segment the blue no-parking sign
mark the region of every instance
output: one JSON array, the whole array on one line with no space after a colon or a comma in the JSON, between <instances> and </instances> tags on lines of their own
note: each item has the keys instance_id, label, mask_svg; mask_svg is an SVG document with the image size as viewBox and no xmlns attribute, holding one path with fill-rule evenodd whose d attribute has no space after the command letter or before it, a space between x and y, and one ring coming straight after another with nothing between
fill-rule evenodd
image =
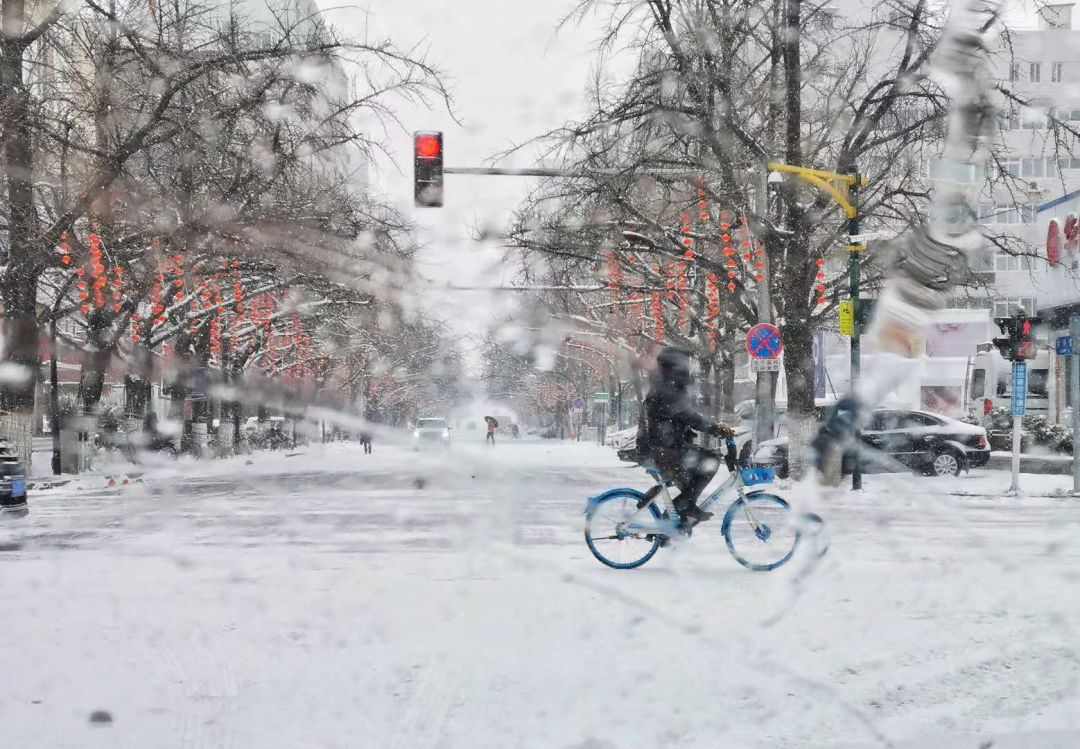
<instances>
[{"instance_id":1,"label":"blue no-parking sign","mask_svg":"<svg viewBox=\"0 0 1080 749\"><path fill-rule=\"evenodd\" d=\"M764 323L755 325L748 331L746 345L748 352L753 359L778 359L783 351L783 344L780 331L776 326Z\"/></svg>"}]
</instances>

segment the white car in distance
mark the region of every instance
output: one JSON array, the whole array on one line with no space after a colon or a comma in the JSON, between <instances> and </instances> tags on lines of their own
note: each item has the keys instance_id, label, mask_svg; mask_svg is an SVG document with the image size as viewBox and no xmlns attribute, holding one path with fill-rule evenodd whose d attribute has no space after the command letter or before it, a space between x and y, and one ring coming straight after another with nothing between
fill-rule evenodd
<instances>
[{"instance_id":1,"label":"white car in distance","mask_svg":"<svg viewBox=\"0 0 1080 749\"><path fill-rule=\"evenodd\" d=\"M446 447L450 446L450 428L444 418L428 417L418 419L413 430L413 436L414 450L426 445L440 445Z\"/></svg>"}]
</instances>

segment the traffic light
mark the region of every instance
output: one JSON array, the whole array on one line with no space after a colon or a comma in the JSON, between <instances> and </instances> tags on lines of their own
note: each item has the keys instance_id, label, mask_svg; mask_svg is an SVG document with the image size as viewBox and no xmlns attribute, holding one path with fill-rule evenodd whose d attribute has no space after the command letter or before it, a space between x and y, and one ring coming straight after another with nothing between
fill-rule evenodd
<instances>
[{"instance_id":1,"label":"traffic light","mask_svg":"<svg viewBox=\"0 0 1080 749\"><path fill-rule=\"evenodd\" d=\"M993 318L1004 337L994 338L992 342L1004 358L1010 361L1017 362L1033 358L1036 353L1036 342L1032 334L1033 328L1042 321L1038 318L1030 318L1018 311L1013 317L1001 318Z\"/></svg>"},{"instance_id":2,"label":"traffic light","mask_svg":"<svg viewBox=\"0 0 1080 749\"><path fill-rule=\"evenodd\" d=\"M415 205L419 207L439 207L443 205L443 153L441 132L416 132L414 136L414 193Z\"/></svg>"}]
</instances>

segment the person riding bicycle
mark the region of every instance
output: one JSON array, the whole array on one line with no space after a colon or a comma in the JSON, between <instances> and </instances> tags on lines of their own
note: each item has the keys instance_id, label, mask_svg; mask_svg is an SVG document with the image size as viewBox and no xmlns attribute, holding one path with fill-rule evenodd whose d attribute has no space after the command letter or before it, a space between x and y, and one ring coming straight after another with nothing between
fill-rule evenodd
<instances>
[{"instance_id":1,"label":"person riding bicycle","mask_svg":"<svg viewBox=\"0 0 1080 749\"><path fill-rule=\"evenodd\" d=\"M714 421L699 413L692 404L688 390L691 380L690 357L687 351L667 347L657 357L657 369L652 378L652 385L643 405L641 425L638 432L637 447L642 458L654 463L663 474L674 479L681 493L673 500L675 510L684 518L692 518L700 522L712 518L712 513L700 509L695 502L719 469L719 463L714 455L696 446L692 440L694 431L725 438L732 437L734 433L728 426Z\"/></svg>"}]
</instances>

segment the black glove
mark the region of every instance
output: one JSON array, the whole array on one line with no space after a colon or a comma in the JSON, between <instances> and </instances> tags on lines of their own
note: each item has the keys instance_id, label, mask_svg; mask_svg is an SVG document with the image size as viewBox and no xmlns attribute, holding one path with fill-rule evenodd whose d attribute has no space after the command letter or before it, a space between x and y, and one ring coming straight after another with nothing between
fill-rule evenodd
<instances>
[{"instance_id":1,"label":"black glove","mask_svg":"<svg viewBox=\"0 0 1080 749\"><path fill-rule=\"evenodd\" d=\"M713 435L722 438L729 438L734 437L734 430L726 425L717 423L719 424L714 425L712 432Z\"/></svg>"}]
</instances>

